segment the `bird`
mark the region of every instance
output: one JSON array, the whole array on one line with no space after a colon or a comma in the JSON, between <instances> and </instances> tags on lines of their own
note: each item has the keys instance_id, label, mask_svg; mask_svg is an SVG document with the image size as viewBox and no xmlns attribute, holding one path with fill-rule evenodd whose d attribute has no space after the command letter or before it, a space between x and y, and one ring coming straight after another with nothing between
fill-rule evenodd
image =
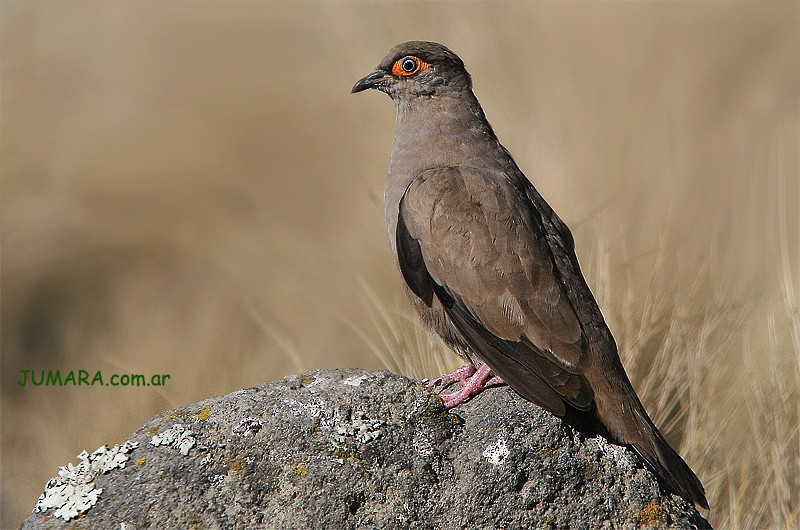
<instances>
[{"instance_id":1,"label":"bird","mask_svg":"<svg viewBox=\"0 0 800 530\"><path fill-rule=\"evenodd\" d=\"M615 340L582 273L570 229L543 198L498 139L472 89L472 81L462 59L444 45L425 41L409 41L392 47L375 70L354 83L352 94L373 88L390 96L396 107L397 121L384 198L389 239L411 303L424 324L469 364L432 382L445 387L459 381L460 389L442 396L446 409L454 408L489 387L505 384L527 400L585 430L635 450L660 479L668 491L708 510L708 504L701 481L662 435L643 407L621 363Z\"/></svg>"}]
</instances>

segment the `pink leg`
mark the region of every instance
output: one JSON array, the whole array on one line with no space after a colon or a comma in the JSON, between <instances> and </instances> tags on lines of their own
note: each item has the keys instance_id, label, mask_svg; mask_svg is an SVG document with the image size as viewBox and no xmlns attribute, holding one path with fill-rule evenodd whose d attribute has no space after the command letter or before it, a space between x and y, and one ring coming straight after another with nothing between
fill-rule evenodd
<instances>
[{"instance_id":1,"label":"pink leg","mask_svg":"<svg viewBox=\"0 0 800 530\"><path fill-rule=\"evenodd\" d=\"M463 387L466 383L466 380L474 374L478 369L472 365L465 365L450 373L443 375L438 378L431 380L426 380L425 383L429 386L434 387L439 386L446 387L456 382L460 382Z\"/></svg>"},{"instance_id":2,"label":"pink leg","mask_svg":"<svg viewBox=\"0 0 800 530\"><path fill-rule=\"evenodd\" d=\"M484 385L484 389L489 388L491 388L497 386L501 386L506 384L504 380L501 377L497 376L492 376Z\"/></svg>"},{"instance_id":3,"label":"pink leg","mask_svg":"<svg viewBox=\"0 0 800 530\"><path fill-rule=\"evenodd\" d=\"M498 385L505 384L501 378L493 375L490 368L485 364L473 372L467 379L461 381L462 387L458 390L453 392L440 395L444 402L444 406L448 410L467 401L487 388Z\"/></svg>"}]
</instances>

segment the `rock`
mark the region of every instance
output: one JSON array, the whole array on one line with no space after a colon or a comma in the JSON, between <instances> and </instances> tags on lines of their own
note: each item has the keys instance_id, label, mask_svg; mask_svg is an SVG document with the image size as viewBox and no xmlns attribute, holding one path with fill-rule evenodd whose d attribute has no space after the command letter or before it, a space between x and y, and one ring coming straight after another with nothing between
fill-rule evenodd
<instances>
[{"instance_id":1,"label":"rock","mask_svg":"<svg viewBox=\"0 0 800 530\"><path fill-rule=\"evenodd\" d=\"M123 444L81 456L81 464L67 468L49 484L38 505L42 511L33 513L22 525L21 529L280 529L284 530L378 528L382 529L611 528L711 528L687 501L661 492L656 480L633 452L598 438L587 438L507 388L493 389L448 413L437 396L425 386L400 375L352 370L327 370L297 375L157 415Z\"/></svg>"}]
</instances>

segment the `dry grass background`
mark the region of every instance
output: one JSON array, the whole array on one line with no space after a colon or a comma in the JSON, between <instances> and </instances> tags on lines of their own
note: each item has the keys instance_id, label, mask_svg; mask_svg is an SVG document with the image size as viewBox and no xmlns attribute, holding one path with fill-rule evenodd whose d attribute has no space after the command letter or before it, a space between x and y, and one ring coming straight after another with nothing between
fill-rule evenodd
<instances>
[{"instance_id":1,"label":"dry grass background","mask_svg":"<svg viewBox=\"0 0 800 530\"><path fill-rule=\"evenodd\" d=\"M14 528L26 516L49 476L81 450L121 441L152 415L165 409L307 369L342 366L389 367L414 377L431 376L457 362L421 332L408 311L386 241L380 197L394 128L394 106L380 93L351 96L348 90L394 43L418 37L447 43L465 59L489 119L517 161L575 232L579 259L619 342L627 368L649 410L706 483L712 507L711 520L720 528L794 528L800 526L800 214L800 3L665 2L405 3L145 1L124 3L87 1L7 1L2 8L2 528ZM15 384L21 369L102 370L106 373L170 373L173 379L161 391L131 388L21 388Z\"/></svg>"}]
</instances>

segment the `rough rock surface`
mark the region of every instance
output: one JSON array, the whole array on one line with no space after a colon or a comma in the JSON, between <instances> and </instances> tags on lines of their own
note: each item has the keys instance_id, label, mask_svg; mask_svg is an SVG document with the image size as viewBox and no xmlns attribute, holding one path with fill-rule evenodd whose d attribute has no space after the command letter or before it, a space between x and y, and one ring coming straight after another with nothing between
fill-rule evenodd
<instances>
[{"instance_id":1,"label":"rough rock surface","mask_svg":"<svg viewBox=\"0 0 800 530\"><path fill-rule=\"evenodd\" d=\"M88 474L90 501L74 504L84 512L65 521L54 509L74 490L61 486L58 495L46 491L45 511L32 514L22 525L23 529L294 529L490 529L711 528L684 499L662 493L655 479L631 451L607 443L601 438L588 439L506 388L490 390L448 414L437 395L423 385L399 375L351 370L315 371L199 402L155 417L132 436L127 444L101 455L105 466ZM75 466L65 477L80 473ZM93 459L84 455L83 464Z\"/></svg>"}]
</instances>

